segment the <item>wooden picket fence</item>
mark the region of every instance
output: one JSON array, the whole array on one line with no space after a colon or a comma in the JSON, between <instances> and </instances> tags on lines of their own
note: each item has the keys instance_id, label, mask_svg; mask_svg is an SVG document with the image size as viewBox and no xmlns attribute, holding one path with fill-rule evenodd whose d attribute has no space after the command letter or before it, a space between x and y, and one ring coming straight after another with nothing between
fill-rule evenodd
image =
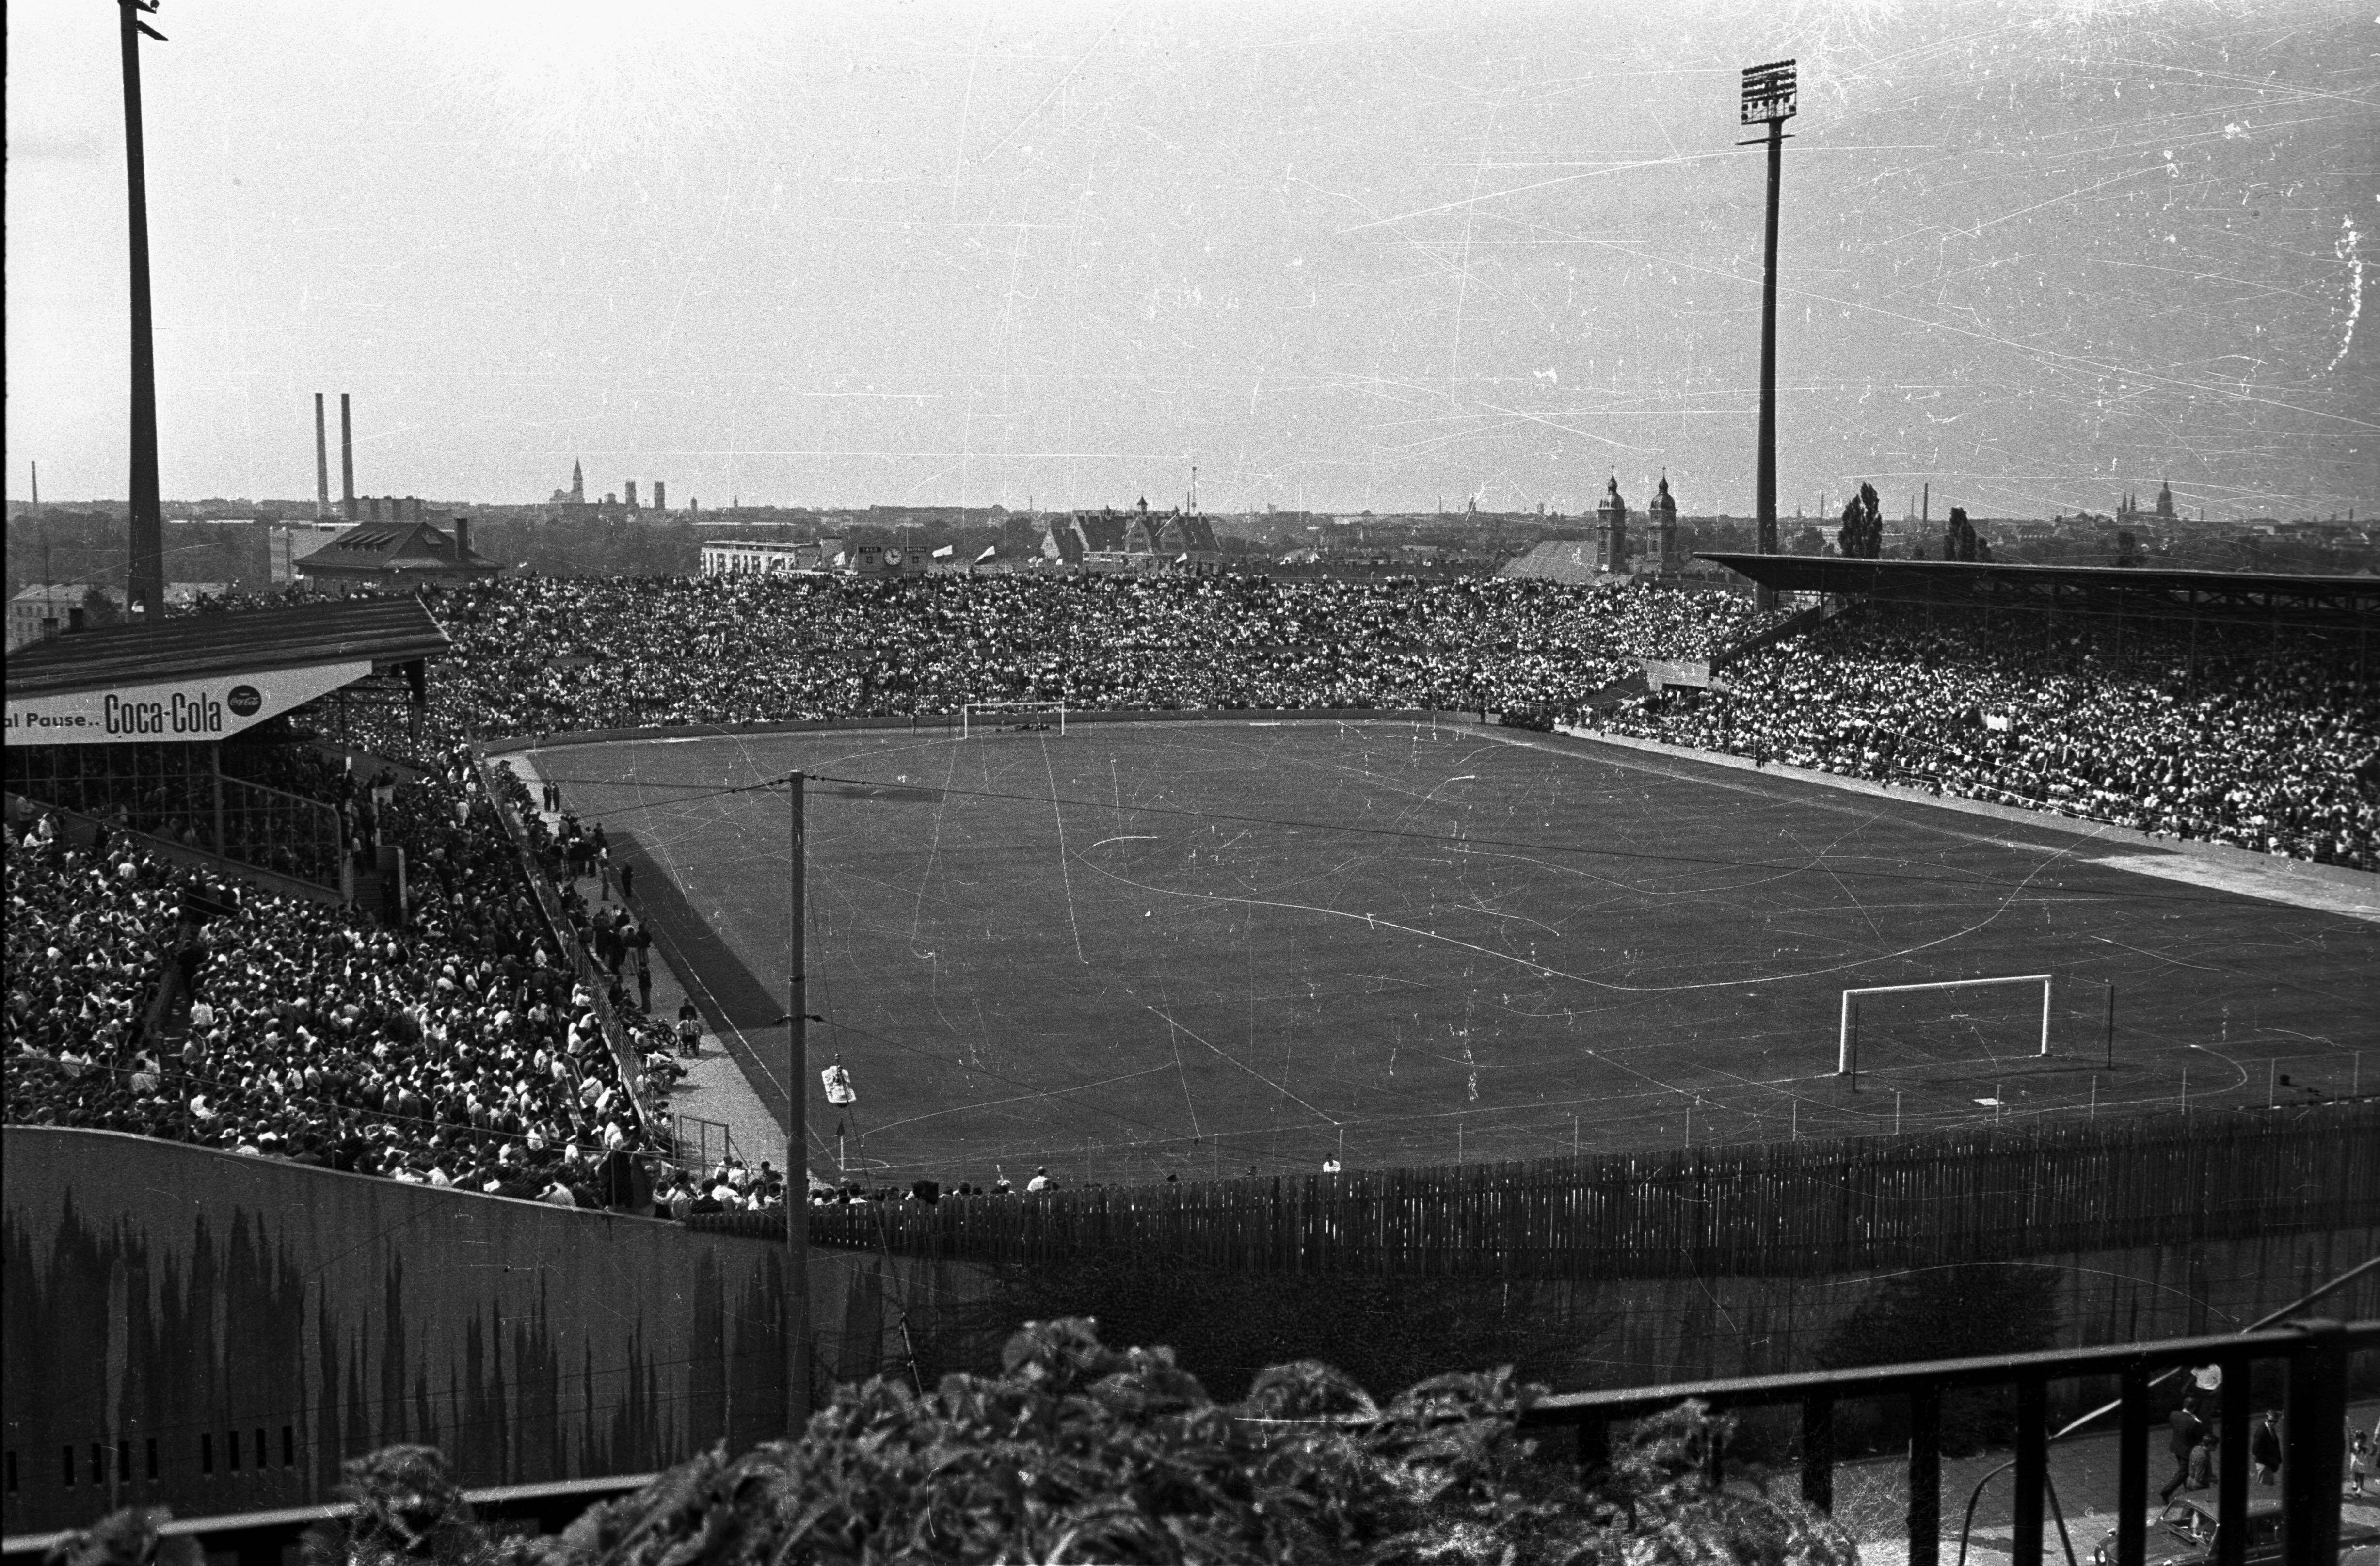
<instances>
[{"instance_id":1,"label":"wooden picket fence","mask_svg":"<svg viewBox=\"0 0 2380 1566\"><path fill-rule=\"evenodd\" d=\"M1187 1184L816 1207L809 1213L812 1244L993 1264L1029 1264L1134 1253L1232 1270L1521 1278L1802 1275L2380 1224L2380 1101L2275 1111L2164 1116L2067 1126L1976 1130L1898 1139L1863 1138Z\"/></svg>"}]
</instances>

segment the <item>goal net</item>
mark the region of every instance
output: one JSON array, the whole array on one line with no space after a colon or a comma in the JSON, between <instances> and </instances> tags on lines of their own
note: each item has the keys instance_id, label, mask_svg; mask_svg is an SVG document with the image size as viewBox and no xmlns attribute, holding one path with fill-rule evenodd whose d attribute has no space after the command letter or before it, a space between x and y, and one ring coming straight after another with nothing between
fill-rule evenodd
<instances>
[{"instance_id":1,"label":"goal net","mask_svg":"<svg viewBox=\"0 0 2380 1566\"><path fill-rule=\"evenodd\" d=\"M992 734L1026 733L1051 733L1062 736L1066 729L1066 707L1062 700L1010 700L965 704L961 710L961 737L965 738Z\"/></svg>"},{"instance_id":2,"label":"goal net","mask_svg":"<svg viewBox=\"0 0 2380 1566\"><path fill-rule=\"evenodd\" d=\"M1906 1032L1915 1035L1956 1034L1958 1023L1974 1023L1973 1012L1962 1011L1963 998L1952 992L2039 986L2037 1054L2049 1054L2052 976L2045 973L1889 986L1846 988L1842 992L1837 1074L1849 1076L1853 1089L1857 1086L1864 1017L1866 1014L1871 1050ZM1978 996L1994 1017L2022 1026L2029 1035L2034 1030L2034 1014L2030 996L2020 989L2013 997Z\"/></svg>"}]
</instances>

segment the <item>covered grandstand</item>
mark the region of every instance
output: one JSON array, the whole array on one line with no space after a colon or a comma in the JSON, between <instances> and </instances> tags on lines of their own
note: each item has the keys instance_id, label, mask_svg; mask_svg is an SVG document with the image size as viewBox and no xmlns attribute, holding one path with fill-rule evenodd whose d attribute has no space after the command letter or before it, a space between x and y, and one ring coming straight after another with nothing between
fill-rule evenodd
<instances>
[{"instance_id":1,"label":"covered grandstand","mask_svg":"<svg viewBox=\"0 0 2380 1566\"><path fill-rule=\"evenodd\" d=\"M1715 552L1697 555L1777 590L1965 609L2001 609L2367 629L2380 612L2380 577L2287 575L2185 570L1847 558L1808 555Z\"/></svg>"},{"instance_id":2,"label":"covered grandstand","mask_svg":"<svg viewBox=\"0 0 2380 1566\"><path fill-rule=\"evenodd\" d=\"M149 837L169 851L212 857L310 896L354 897L357 872L336 809L287 786L291 747L302 734L345 735L355 710L404 709L417 727L427 691L427 662L453 647L438 622L417 598L382 598L195 615L56 637L14 653L6 666L6 774L9 795Z\"/></svg>"}]
</instances>

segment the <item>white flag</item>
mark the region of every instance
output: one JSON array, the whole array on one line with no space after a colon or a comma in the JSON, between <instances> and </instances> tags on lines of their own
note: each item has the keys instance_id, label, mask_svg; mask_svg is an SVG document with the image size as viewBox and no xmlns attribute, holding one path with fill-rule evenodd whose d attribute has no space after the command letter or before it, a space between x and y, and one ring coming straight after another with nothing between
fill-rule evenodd
<instances>
[{"instance_id":1,"label":"white flag","mask_svg":"<svg viewBox=\"0 0 2380 1566\"><path fill-rule=\"evenodd\" d=\"M936 559L950 558L953 552L953 546L946 545L931 551L931 558Z\"/></svg>"},{"instance_id":2,"label":"white flag","mask_svg":"<svg viewBox=\"0 0 2380 1566\"><path fill-rule=\"evenodd\" d=\"M1178 556L1174 564L1179 564L1186 563L1189 557L1187 552L1185 552Z\"/></svg>"},{"instance_id":3,"label":"white flag","mask_svg":"<svg viewBox=\"0 0 2380 1566\"><path fill-rule=\"evenodd\" d=\"M832 564L837 566L841 566L846 564L846 552L839 551L834 557Z\"/></svg>"},{"instance_id":4,"label":"white flag","mask_svg":"<svg viewBox=\"0 0 2380 1566\"><path fill-rule=\"evenodd\" d=\"M976 557L976 564L995 557L996 546L988 545L980 554Z\"/></svg>"}]
</instances>

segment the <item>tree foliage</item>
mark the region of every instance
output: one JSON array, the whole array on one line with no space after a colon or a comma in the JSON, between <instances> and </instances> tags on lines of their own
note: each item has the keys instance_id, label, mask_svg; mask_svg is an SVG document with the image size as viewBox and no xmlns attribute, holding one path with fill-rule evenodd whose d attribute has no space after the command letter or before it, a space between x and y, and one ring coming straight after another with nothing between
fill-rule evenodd
<instances>
[{"instance_id":1,"label":"tree foliage","mask_svg":"<svg viewBox=\"0 0 2380 1566\"><path fill-rule=\"evenodd\" d=\"M1838 547L1841 557L1873 559L1882 557L1883 528L1878 493L1871 484L1862 483L1857 494L1846 503L1838 535Z\"/></svg>"},{"instance_id":2,"label":"tree foliage","mask_svg":"<svg viewBox=\"0 0 2380 1566\"><path fill-rule=\"evenodd\" d=\"M1350 1377L1312 1360L1266 1369L1238 1405L1217 1403L1167 1349L1110 1349L1086 1318L1031 1323L1008 1341L998 1376L952 1375L922 1397L894 1378L841 1386L796 1439L764 1444L732 1459L721 1448L669 1470L635 1496L592 1508L559 1536L504 1540L470 1523L433 1451L399 1447L348 1465L352 1516L309 1542L309 1566L850 1566L883 1562L1079 1561L1321 1566L1854 1566L1855 1549L1833 1523L1790 1499L1710 1489L1703 1477L1711 1443L1732 1430L1697 1403L1643 1423L1591 1483L1538 1455L1514 1421L1541 1390L1514 1383L1508 1370L1433 1377L1381 1405ZM69 1566L115 1566L117 1555L84 1553Z\"/></svg>"},{"instance_id":3,"label":"tree foliage","mask_svg":"<svg viewBox=\"0 0 2380 1566\"><path fill-rule=\"evenodd\" d=\"M1950 511L1945 532L1943 558L1948 561L1974 562L1988 562L1991 558L1988 543L1976 533L1962 507L1953 507Z\"/></svg>"}]
</instances>

